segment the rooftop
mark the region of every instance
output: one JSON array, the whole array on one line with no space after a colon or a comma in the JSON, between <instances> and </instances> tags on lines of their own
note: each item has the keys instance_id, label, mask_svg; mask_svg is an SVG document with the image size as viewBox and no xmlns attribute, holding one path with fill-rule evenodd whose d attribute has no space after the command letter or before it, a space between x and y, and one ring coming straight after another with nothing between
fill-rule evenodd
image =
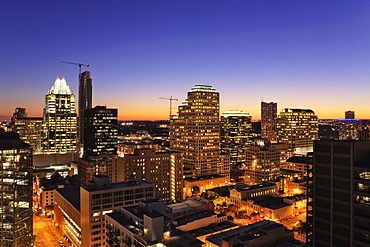
<instances>
[{"instance_id":1,"label":"rooftop","mask_svg":"<svg viewBox=\"0 0 370 247\"><path fill-rule=\"evenodd\" d=\"M117 188L131 187L135 186L146 185L151 185L152 183L142 180L137 180L133 181L125 181L114 183L110 183L110 186L102 188L95 188L92 186L82 186L82 188L90 192L95 191L109 190Z\"/></svg>"},{"instance_id":2,"label":"rooftop","mask_svg":"<svg viewBox=\"0 0 370 247\"><path fill-rule=\"evenodd\" d=\"M188 224L189 222L193 222L193 221L201 219L210 217L215 215L217 214L206 210L201 210L203 211L200 211L180 217L175 220L177 224L175 225L179 226Z\"/></svg>"},{"instance_id":3,"label":"rooftop","mask_svg":"<svg viewBox=\"0 0 370 247\"><path fill-rule=\"evenodd\" d=\"M2 150L17 149L21 149L30 148L30 146L19 139L19 135L17 133L11 132L0 132L0 149Z\"/></svg>"},{"instance_id":4,"label":"rooftop","mask_svg":"<svg viewBox=\"0 0 370 247\"><path fill-rule=\"evenodd\" d=\"M80 188L79 186L75 186L73 187L69 187L58 189L55 190L59 193L68 201L79 211L80 211Z\"/></svg>"},{"instance_id":5,"label":"rooftop","mask_svg":"<svg viewBox=\"0 0 370 247\"><path fill-rule=\"evenodd\" d=\"M227 231L226 231L213 235L207 237L207 241L209 241L215 244L215 245L222 246L222 240L227 239L231 240L229 239L237 238L242 240L243 239L244 241L249 239L254 238L261 236L262 232L258 229L260 229L264 227L272 225L276 225L277 228L281 227L285 227L284 226L275 222L271 221L264 220L256 223L244 226Z\"/></svg>"},{"instance_id":6,"label":"rooftop","mask_svg":"<svg viewBox=\"0 0 370 247\"><path fill-rule=\"evenodd\" d=\"M205 227L200 228L189 231L188 233L195 237L197 237L209 234L216 232L221 231L232 228L238 226L238 225L229 221L224 221L217 224L215 223L209 225Z\"/></svg>"}]
</instances>

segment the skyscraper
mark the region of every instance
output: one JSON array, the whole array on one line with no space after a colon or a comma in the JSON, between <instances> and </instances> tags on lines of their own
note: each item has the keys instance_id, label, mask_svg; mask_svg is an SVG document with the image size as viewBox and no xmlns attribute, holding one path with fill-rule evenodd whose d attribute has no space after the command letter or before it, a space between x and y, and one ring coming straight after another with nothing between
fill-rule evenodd
<instances>
[{"instance_id":1,"label":"skyscraper","mask_svg":"<svg viewBox=\"0 0 370 247\"><path fill-rule=\"evenodd\" d=\"M13 120L13 119L20 118L26 118L28 115L27 111L26 113L26 108L18 107L16 109L15 107L15 112L13 113L12 122Z\"/></svg>"},{"instance_id":2,"label":"skyscraper","mask_svg":"<svg viewBox=\"0 0 370 247\"><path fill-rule=\"evenodd\" d=\"M212 86L204 85L196 85L188 94L186 101L181 104L178 109L178 114L172 117L170 124L170 145L172 151L178 151L184 153L184 166L193 170L193 174L197 177L208 175L220 174L220 133L219 110L219 93Z\"/></svg>"},{"instance_id":3,"label":"skyscraper","mask_svg":"<svg viewBox=\"0 0 370 247\"><path fill-rule=\"evenodd\" d=\"M313 246L369 246L370 242L370 238L369 234L370 228L370 159L370 141L315 141L314 148L313 183Z\"/></svg>"},{"instance_id":4,"label":"skyscraper","mask_svg":"<svg viewBox=\"0 0 370 247\"><path fill-rule=\"evenodd\" d=\"M261 137L267 139L272 142L275 142L277 139L277 103L273 102L263 102L262 100L261 105Z\"/></svg>"},{"instance_id":5,"label":"skyscraper","mask_svg":"<svg viewBox=\"0 0 370 247\"><path fill-rule=\"evenodd\" d=\"M84 142L84 110L92 108L92 80L90 77L90 71L86 71L80 74L79 83L79 93L78 106L79 128L79 144L83 144Z\"/></svg>"},{"instance_id":6,"label":"skyscraper","mask_svg":"<svg viewBox=\"0 0 370 247\"><path fill-rule=\"evenodd\" d=\"M118 127L117 123L118 109L114 109L106 108L106 106L97 106L90 109L84 109L84 155L116 155L118 143L117 139L118 133Z\"/></svg>"},{"instance_id":7,"label":"skyscraper","mask_svg":"<svg viewBox=\"0 0 370 247\"><path fill-rule=\"evenodd\" d=\"M355 119L355 111L347 110L349 111L345 111L345 119Z\"/></svg>"},{"instance_id":8,"label":"skyscraper","mask_svg":"<svg viewBox=\"0 0 370 247\"><path fill-rule=\"evenodd\" d=\"M33 150L34 154L40 152L41 146L41 134L42 130L43 118L41 117L26 117L24 118L13 118L13 131L19 134L20 139L31 146Z\"/></svg>"},{"instance_id":9,"label":"skyscraper","mask_svg":"<svg viewBox=\"0 0 370 247\"><path fill-rule=\"evenodd\" d=\"M318 140L318 120L313 110L307 109L298 109L284 108L278 117L277 124L277 138L278 142L286 143L287 145L289 156L291 156L295 153L301 154L305 154L312 151L313 147L314 140Z\"/></svg>"},{"instance_id":10,"label":"skyscraper","mask_svg":"<svg viewBox=\"0 0 370 247\"><path fill-rule=\"evenodd\" d=\"M43 133L43 141L42 152L60 153L75 152L76 150L77 126L77 120L75 104L75 97L72 91L67 84L65 79L57 77L54 84L45 97L45 105L43 115L44 120Z\"/></svg>"},{"instance_id":11,"label":"skyscraper","mask_svg":"<svg viewBox=\"0 0 370 247\"><path fill-rule=\"evenodd\" d=\"M251 121L252 117L248 112L238 111L226 111L221 116L221 151L230 154L230 159L232 167L237 167L242 165L245 160L245 150L252 141L252 125Z\"/></svg>"},{"instance_id":12,"label":"skyscraper","mask_svg":"<svg viewBox=\"0 0 370 247\"><path fill-rule=\"evenodd\" d=\"M0 246L9 247L27 247L31 246L33 236L32 203L32 149L18 138L17 134L8 132L6 133L0 133L0 163L1 167L0 180L1 192L0 215Z\"/></svg>"}]
</instances>

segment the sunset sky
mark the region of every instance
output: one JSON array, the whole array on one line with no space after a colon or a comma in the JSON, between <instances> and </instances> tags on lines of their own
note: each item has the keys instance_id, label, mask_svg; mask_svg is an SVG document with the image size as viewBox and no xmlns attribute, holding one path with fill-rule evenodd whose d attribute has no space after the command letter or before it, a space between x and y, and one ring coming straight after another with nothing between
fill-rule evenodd
<instances>
[{"instance_id":1,"label":"sunset sky","mask_svg":"<svg viewBox=\"0 0 370 247\"><path fill-rule=\"evenodd\" d=\"M313 109L319 118L344 118L345 110L355 110L357 118L370 119L370 0L347 1L247 0L145 0L31 1L6 0L0 3L0 100L0 120L9 120L16 107L26 107L30 116L41 116L45 95L54 83L56 76L64 77L77 97L78 83L78 66L60 63L59 60L90 64L89 70L93 79L93 105L105 105L112 108L119 108L119 120L145 120L168 119L169 111L169 101L158 98L171 96L180 100L174 102L174 108L186 99L187 93L196 84L212 85L221 94L221 113L228 110L241 110L250 112L254 119L260 119L260 100L277 102L279 111L285 107Z\"/></svg>"}]
</instances>

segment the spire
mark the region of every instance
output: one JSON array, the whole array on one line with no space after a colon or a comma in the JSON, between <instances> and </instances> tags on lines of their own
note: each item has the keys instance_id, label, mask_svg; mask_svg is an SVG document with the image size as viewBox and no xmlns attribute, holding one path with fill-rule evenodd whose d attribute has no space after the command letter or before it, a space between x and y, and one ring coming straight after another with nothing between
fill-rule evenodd
<instances>
[{"instance_id":1,"label":"spire","mask_svg":"<svg viewBox=\"0 0 370 247\"><path fill-rule=\"evenodd\" d=\"M61 80L59 77L60 76L57 76L53 86L51 88L48 93L51 94L65 94L69 95L73 94L73 93L69 86L68 86L64 77L63 76Z\"/></svg>"}]
</instances>

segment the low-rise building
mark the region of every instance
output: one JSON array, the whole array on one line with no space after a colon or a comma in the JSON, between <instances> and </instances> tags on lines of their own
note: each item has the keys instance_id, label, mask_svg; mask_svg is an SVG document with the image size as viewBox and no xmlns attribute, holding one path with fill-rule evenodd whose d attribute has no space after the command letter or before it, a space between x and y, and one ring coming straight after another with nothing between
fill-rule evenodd
<instances>
[{"instance_id":1,"label":"low-rise building","mask_svg":"<svg viewBox=\"0 0 370 247\"><path fill-rule=\"evenodd\" d=\"M264 184L253 185L255 186L240 185L236 185L234 188L230 190L230 202L235 205L239 207L245 205L248 198L251 198L263 196L277 194L278 192L276 184L272 183L262 183Z\"/></svg>"},{"instance_id":2,"label":"low-rise building","mask_svg":"<svg viewBox=\"0 0 370 247\"><path fill-rule=\"evenodd\" d=\"M55 207L54 205L55 220L71 243L75 246L103 246L105 243L105 226L104 215L120 209L123 206L129 206L138 205L140 200L153 199L155 191L153 184L146 181L130 181L114 183L110 183L109 177L101 175L93 176L91 183L87 186L57 189L55 192Z\"/></svg>"},{"instance_id":3,"label":"low-rise building","mask_svg":"<svg viewBox=\"0 0 370 247\"><path fill-rule=\"evenodd\" d=\"M190 231L198 228L207 226L211 224L217 224L222 222L227 221L227 216L224 214L217 214L206 210L202 210L197 212L185 215L181 217L176 218L174 221L174 225L175 225L177 229L179 229L183 231Z\"/></svg>"},{"instance_id":4,"label":"low-rise building","mask_svg":"<svg viewBox=\"0 0 370 247\"><path fill-rule=\"evenodd\" d=\"M289 230L282 225L272 221L263 221L241 227L213 235L206 237L206 247L222 247L245 246L261 247L270 246L274 246L281 243L291 241L294 237L293 231Z\"/></svg>"},{"instance_id":5,"label":"low-rise building","mask_svg":"<svg viewBox=\"0 0 370 247\"><path fill-rule=\"evenodd\" d=\"M163 200L155 199L140 201L139 205L121 208L121 210L105 215L106 233L106 246L111 247L135 246L139 247L154 246L202 246L203 243L195 238L177 229L171 229L172 223L173 222L172 213L167 208Z\"/></svg>"},{"instance_id":6,"label":"low-rise building","mask_svg":"<svg viewBox=\"0 0 370 247\"><path fill-rule=\"evenodd\" d=\"M167 205L168 209L170 210L173 215L174 218L180 217L186 215L196 212L206 210L210 212L214 212L214 204L212 201L208 200L198 197L190 197L180 203L171 204Z\"/></svg>"},{"instance_id":7,"label":"low-rise building","mask_svg":"<svg viewBox=\"0 0 370 247\"><path fill-rule=\"evenodd\" d=\"M194 178L189 178L184 180L184 194L189 197L193 195L198 195L201 193L213 188L218 187L229 185L230 179L230 177L220 176L215 175L211 176L207 176Z\"/></svg>"}]
</instances>

